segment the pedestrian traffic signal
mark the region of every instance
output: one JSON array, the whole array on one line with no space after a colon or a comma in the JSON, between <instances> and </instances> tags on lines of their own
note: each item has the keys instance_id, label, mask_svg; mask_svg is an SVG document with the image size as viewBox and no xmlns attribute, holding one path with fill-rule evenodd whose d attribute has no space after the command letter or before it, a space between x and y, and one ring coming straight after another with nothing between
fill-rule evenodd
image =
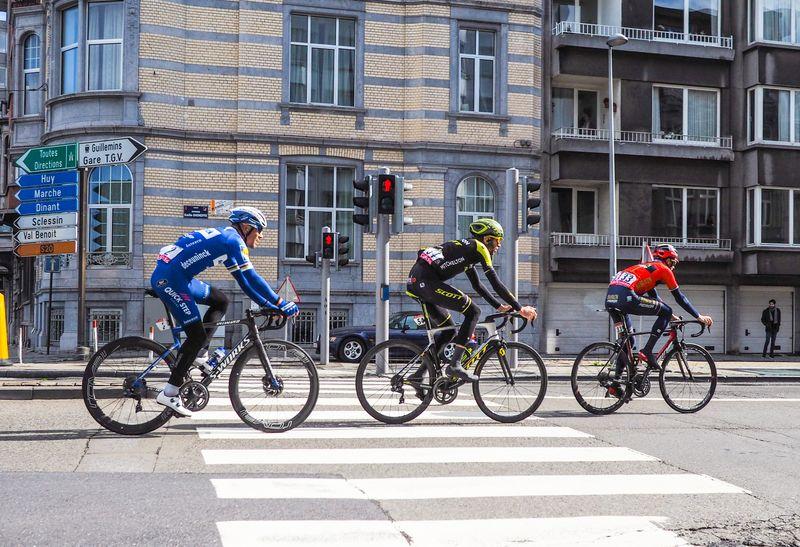
<instances>
[{"instance_id":1,"label":"pedestrian traffic signal","mask_svg":"<svg viewBox=\"0 0 800 547\"><path fill-rule=\"evenodd\" d=\"M315 253L308 255L305 256L305 260L310 263L314 265L315 267L319 267L318 261L319 257L319 253L315 251Z\"/></svg>"},{"instance_id":2,"label":"pedestrian traffic signal","mask_svg":"<svg viewBox=\"0 0 800 547\"><path fill-rule=\"evenodd\" d=\"M388 215L395 214L396 201L397 179L396 175L392 174L378 174L378 215Z\"/></svg>"},{"instance_id":3,"label":"pedestrian traffic signal","mask_svg":"<svg viewBox=\"0 0 800 547\"><path fill-rule=\"evenodd\" d=\"M336 259L337 257L337 266L340 267L346 266L349 262L348 254L350 249L348 243L350 239L348 236L340 235L337 234L338 245Z\"/></svg>"},{"instance_id":4,"label":"pedestrian traffic signal","mask_svg":"<svg viewBox=\"0 0 800 547\"><path fill-rule=\"evenodd\" d=\"M372 223L376 213L376 205L372 189L373 177L367 174L363 179L353 181L354 189L365 194L357 197L354 191L353 204L353 220L355 224L362 225L365 233L372 233Z\"/></svg>"},{"instance_id":5,"label":"pedestrian traffic signal","mask_svg":"<svg viewBox=\"0 0 800 547\"><path fill-rule=\"evenodd\" d=\"M413 185L404 182L404 177L396 175L394 189L394 208L392 222L392 233L397 234L404 232L404 226L413 223L413 218L404 215L405 209L413 206L413 201L409 199L405 199L405 191L413 189Z\"/></svg>"},{"instance_id":6,"label":"pedestrian traffic signal","mask_svg":"<svg viewBox=\"0 0 800 547\"><path fill-rule=\"evenodd\" d=\"M522 182L523 185L521 194L525 213L524 218L525 225L522 230L526 232L532 227L540 223L541 216L539 209L541 203L541 199L536 197L530 197L529 194L538 191L541 186L541 182L537 179L525 176Z\"/></svg>"},{"instance_id":7,"label":"pedestrian traffic signal","mask_svg":"<svg viewBox=\"0 0 800 547\"><path fill-rule=\"evenodd\" d=\"M328 259L332 260L335 258L336 240L336 234L333 232L322 232L322 259Z\"/></svg>"}]
</instances>

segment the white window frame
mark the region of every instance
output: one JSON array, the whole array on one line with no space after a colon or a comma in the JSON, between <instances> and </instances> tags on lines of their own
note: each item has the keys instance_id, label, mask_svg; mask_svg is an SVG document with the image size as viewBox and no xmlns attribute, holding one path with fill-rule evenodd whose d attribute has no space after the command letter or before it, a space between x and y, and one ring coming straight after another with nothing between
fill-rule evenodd
<instances>
[{"instance_id":1,"label":"white window frame","mask_svg":"<svg viewBox=\"0 0 800 547\"><path fill-rule=\"evenodd\" d=\"M93 209L106 209L106 239L104 251L92 251L96 253L99 252L111 253L118 252L124 252L131 253L133 245L133 211L134 189L133 174L127 165L123 164L121 166L128 170L131 180L131 199L129 203L125 204L92 204L87 202L86 206L90 215ZM113 237L112 231L113 225L113 209L127 209L129 220L128 247L128 251L113 251L112 241ZM89 252L89 241L90 231L87 226L85 243L87 252ZM89 182L91 180L92 172L89 172ZM92 171L103 167L94 167ZM91 182L88 184L91 188Z\"/></svg>"},{"instance_id":2,"label":"white window frame","mask_svg":"<svg viewBox=\"0 0 800 547\"><path fill-rule=\"evenodd\" d=\"M681 196L682 202L682 233L679 237L682 239L685 246L690 246L688 242L689 239L688 234L688 190L714 191L716 195L716 211L715 215L716 223L716 239L720 240L720 224L721 198L719 188L696 186L687 186L673 185L655 184L652 188L673 188L682 190ZM704 239L702 238L691 238L694 239Z\"/></svg>"},{"instance_id":3,"label":"white window frame","mask_svg":"<svg viewBox=\"0 0 800 547\"><path fill-rule=\"evenodd\" d=\"M661 129L655 126L656 120L652 118L652 141L656 143L683 145L717 147L721 146L721 139L720 90L716 88L674 85L668 84L653 84L652 89L651 109L655 109L658 105L658 88L679 89L683 90L682 107L682 126L684 132L681 139L665 139L656 137ZM685 133L688 129L688 98L690 90L709 92L714 92L716 96L716 134L713 141L705 141L691 140L689 135Z\"/></svg>"},{"instance_id":4,"label":"white window frame","mask_svg":"<svg viewBox=\"0 0 800 547\"><path fill-rule=\"evenodd\" d=\"M764 85L751 87L747 91L747 134L748 144L766 144L782 146L791 146L800 147L800 132L796 131L795 122L795 117L797 112L800 107L800 88L794 88ZM770 90L785 91L789 92L789 141L771 140L767 140L763 138L763 110L764 90ZM754 93L755 114L752 118L752 122L756 125L753 132L753 140L750 140L751 126L751 116L750 93Z\"/></svg>"},{"instance_id":5,"label":"white window frame","mask_svg":"<svg viewBox=\"0 0 800 547\"><path fill-rule=\"evenodd\" d=\"M575 9L574 14L575 12L575 20L566 22L567 23L574 23L578 24L584 23L582 19L581 0L572 0ZM598 22L600 18L600 10L602 6L602 2L598 1Z\"/></svg>"},{"instance_id":6,"label":"white window frame","mask_svg":"<svg viewBox=\"0 0 800 547\"><path fill-rule=\"evenodd\" d=\"M84 70L85 74L84 86L84 90L88 92L117 91L122 90L123 72L124 48L123 42L125 29L125 5L123 1L119 0L106 0L106 2L101 1L87 2L86 5L85 35L86 37ZM90 61L90 50L92 45L105 45L107 44L119 44L119 87L114 88L92 89L89 88ZM122 36L117 39L100 39L90 40L88 37L89 11L91 4L107 3L119 3L121 6L121 12L123 20L122 29Z\"/></svg>"},{"instance_id":7,"label":"white window frame","mask_svg":"<svg viewBox=\"0 0 800 547\"><path fill-rule=\"evenodd\" d=\"M745 242L747 247L768 247L777 248L800 247L800 241L794 241L794 228L795 216L800 223L800 211L795 212L794 207L794 193L800 193L800 189L787 187L760 186L747 188L746 199L746 223ZM761 232L762 194L762 190L776 190L788 192L788 236L789 243L776 243L762 242ZM749 215L751 199L754 200L753 219ZM753 230L753 241L749 242L749 233L752 222Z\"/></svg>"},{"instance_id":8,"label":"white window frame","mask_svg":"<svg viewBox=\"0 0 800 547\"><path fill-rule=\"evenodd\" d=\"M339 17L321 14L293 13L289 16L305 16L307 20L307 42L298 42L292 41L290 36L290 48L289 53L291 66L291 45L306 46L306 100L302 103L294 103L327 106L334 106L355 107L357 56L357 44L353 46L339 46L340 20L354 21L357 35L358 29L358 21L348 17ZM333 103L319 103L311 101L312 85L312 49L325 49L334 51L333 86ZM353 89L354 105L339 105L339 53L341 49L354 51L354 74ZM336 19L336 33L335 44L318 44L311 41L311 17ZM290 93L289 98L291 102L291 68L288 77L290 81ZM290 34L291 36L291 23L290 25Z\"/></svg>"},{"instance_id":9,"label":"white window frame","mask_svg":"<svg viewBox=\"0 0 800 547\"><path fill-rule=\"evenodd\" d=\"M352 169L355 177L356 172L356 168L351 166L343 165L326 165L298 162L298 163L287 163L287 173L289 167L300 166L305 167L304 180L305 185L304 192L304 206L285 205L285 210L300 210L308 212L317 212L330 213L332 217L330 229L334 232L338 231L336 216L341 212L352 212L352 207L343 207L338 204L338 179L339 169ZM333 169L333 185L334 207L328 207L308 206L309 167L329 167ZM303 257L289 257L286 254L286 243L284 240L283 259L291 261L304 261L304 256L309 255L310 229L309 214L305 214L306 221L304 225L304 248ZM350 242L351 251L349 255L353 263L354 250L351 250L355 247L353 243L355 228L353 228L353 235ZM286 216L284 213L283 218L283 224L284 232L286 229ZM316 235L321 238L321 233Z\"/></svg>"},{"instance_id":10,"label":"white window frame","mask_svg":"<svg viewBox=\"0 0 800 547\"><path fill-rule=\"evenodd\" d=\"M798 12L800 12L800 0L793 0L792 5L790 19L790 41L768 40L763 38L763 0L748 0L747 7L747 25L748 41L751 43L759 42L764 43L800 45L800 28L797 24ZM750 32L752 15L752 4L755 3L756 9L755 11L756 19L754 27L755 32L755 36L750 36Z\"/></svg>"},{"instance_id":11,"label":"white window frame","mask_svg":"<svg viewBox=\"0 0 800 547\"><path fill-rule=\"evenodd\" d=\"M571 130L572 128L576 134L581 134L581 128L578 127L579 119L579 102L578 98L580 92L596 93L596 110L597 118L596 122L597 126L596 130L589 129L588 132L597 131L606 126L601 120L601 97L602 91L595 89L580 87L581 88L559 86L556 84L555 88L572 90L573 94L573 112Z\"/></svg>"},{"instance_id":12,"label":"white window frame","mask_svg":"<svg viewBox=\"0 0 800 547\"><path fill-rule=\"evenodd\" d=\"M68 94L64 90L64 54L71 50L79 48L80 38L80 28L81 24L80 17L80 5L72 5L59 10L58 12L60 21L59 24L59 43L63 39L64 25L64 14L71 9L76 9L78 14L78 25L75 42L65 45L62 43L60 47L59 70L59 88L60 94ZM79 81L75 81L76 89L68 93L76 93L80 92ZM80 53L78 53L77 63L80 63ZM78 74L77 79L80 79Z\"/></svg>"},{"instance_id":13,"label":"white window frame","mask_svg":"<svg viewBox=\"0 0 800 547\"><path fill-rule=\"evenodd\" d=\"M37 91L35 90L28 90L26 83L26 75L35 73L39 74L39 85L38 89L42 89L42 77L41 73L42 55L42 42L40 37L36 33L31 33L26 36L23 42L23 57L22 61L23 75L23 85L24 89L22 94L23 103L22 116L37 116L41 114L41 104L35 106L35 111L28 113L26 111L28 107L27 95L28 91ZM35 68L25 68L27 53L27 43L31 38L35 38L39 41L38 48L38 66Z\"/></svg>"},{"instance_id":14,"label":"white window frame","mask_svg":"<svg viewBox=\"0 0 800 547\"><path fill-rule=\"evenodd\" d=\"M497 202L496 192L490 180L486 177L479 175L469 175L460 181L456 188L456 198L455 202L456 210L456 234L457 238L467 238L470 234L459 234L459 220L463 217L471 217L473 222L478 218L496 218ZM469 178L474 178L483 180L491 190L492 196L492 212L463 211L459 211L458 201L459 191Z\"/></svg>"},{"instance_id":15,"label":"white window frame","mask_svg":"<svg viewBox=\"0 0 800 547\"><path fill-rule=\"evenodd\" d=\"M598 190L594 188L575 186L552 186L550 191L557 189L571 189L571 218L572 230L569 232L557 232L560 233L565 233L577 236L598 235L599 219L599 205ZM593 231L590 233L579 233L577 230L577 217L578 213L577 192L590 192L594 194L594 200Z\"/></svg>"},{"instance_id":16,"label":"white window frame","mask_svg":"<svg viewBox=\"0 0 800 547\"><path fill-rule=\"evenodd\" d=\"M683 0L683 31L684 39L680 40L675 38L667 38L655 36L654 39L660 41L677 42L684 42L696 44L705 42L689 39L689 4L690 0ZM716 33L711 36L721 39L721 21L722 17L721 4L721 0L716 0L717 6L717 24ZM655 0L652 4L653 7L651 21L651 27L654 32L670 32L668 31L657 31L655 23Z\"/></svg>"},{"instance_id":17,"label":"white window frame","mask_svg":"<svg viewBox=\"0 0 800 547\"><path fill-rule=\"evenodd\" d=\"M458 66L458 76L459 80L458 93L458 112L488 115L493 115L497 110L498 93L497 92L497 69L498 33L493 29L472 27L468 26L458 26L458 37L461 31L476 31L476 54L461 53L460 48L460 43L456 45L459 57ZM462 109L461 96L461 88L460 84L462 68L462 62L464 58L469 58L474 60L475 72L475 76L473 84L473 93L474 98L472 110L466 110ZM480 64L481 60L491 60L493 69L492 78L492 101L493 109L490 111L480 111ZM495 55L490 56L479 54L480 48L480 38L478 34L482 32L491 33L494 38L494 47Z\"/></svg>"}]
</instances>

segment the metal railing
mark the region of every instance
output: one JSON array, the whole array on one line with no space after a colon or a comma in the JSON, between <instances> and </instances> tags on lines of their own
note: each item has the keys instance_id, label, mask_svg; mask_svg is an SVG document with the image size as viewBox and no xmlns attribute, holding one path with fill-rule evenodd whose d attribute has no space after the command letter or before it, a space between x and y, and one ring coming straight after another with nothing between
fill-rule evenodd
<instances>
[{"instance_id":1,"label":"metal railing","mask_svg":"<svg viewBox=\"0 0 800 547\"><path fill-rule=\"evenodd\" d=\"M719 147L732 150L732 136L703 136L658 132L630 131L615 131L614 141L625 143L643 143L648 144L652 143L678 145ZM555 130L552 134L555 139L576 139L598 141L607 141L609 137L609 130L603 129L566 127Z\"/></svg>"},{"instance_id":2,"label":"metal railing","mask_svg":"<svg viewBox=\"0 0 800 547\"><path fill-rule=\"evenodd\" d=\"M115 267L113 266L127 267L131 267L131 261L132 253L128 252L99 252L95 253L87 253L87 261L89 266L94 266Z\"/></svg>"},{"instance_id":3,"label":"metal railing","mask_svg":"<svg viewBox=\"0 0 800 547\"><path fill-rule=\"evenodd\" d=\"M619 33L624 35L630 40L657 41L706 46L720 47L729 49L733 49L733 36L720 36L684 33L607 25L566 21L554 24L553 35L576 34L591 36L607 37Z\"/></svg>"},{"instance_id":4,"label":"metal railing","mask_svg":"<svg viewBox=\"0 0 800 547\"><path fill-rule=\"evenodd\" d=\"M617 247L640 248L645 244L649 244L651 248L659 244L671 244L677 248L708 250L731 250L731 240L714 238L691 238L651 236L619 235L617 239ZM611 240L609 234L584 234L562 233L552 233L550 237L551 245L556 246L609 247Z\"/></svg>"}]
</instances>

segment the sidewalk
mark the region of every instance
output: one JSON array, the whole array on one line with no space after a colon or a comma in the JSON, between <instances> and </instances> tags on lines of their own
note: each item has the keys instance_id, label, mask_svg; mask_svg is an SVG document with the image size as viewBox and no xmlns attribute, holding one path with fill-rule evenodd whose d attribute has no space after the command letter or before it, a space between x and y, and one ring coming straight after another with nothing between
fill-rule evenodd
<instances>
[{"instance_id":1,"label":"sidewalk","mask_svg":"<svg viewBox=\"0 0 800 547\"><path fill-rule=\"evenodd\" d=\"M23 356L23 364L0 365L0 400L61 399L81 399L81 384L86 362L72 358L34 354ZM758 356L722 356L715 356L719 383L771 382L800 382L800 356L779 356L774 359L762 359ZM550 381L568 381L574 358L544 356ZM328 370L350 369L355 376L356 364L334 362L322 368Z\"/></svg>"}]
</instances>

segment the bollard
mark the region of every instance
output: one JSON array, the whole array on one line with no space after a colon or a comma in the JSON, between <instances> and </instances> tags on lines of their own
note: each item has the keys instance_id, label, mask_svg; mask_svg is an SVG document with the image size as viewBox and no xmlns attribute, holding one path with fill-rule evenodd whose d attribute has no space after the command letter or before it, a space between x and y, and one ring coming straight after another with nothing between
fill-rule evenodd
<instances>
[{"instance_id":1,"label":"bollard","mask_svg":"<svg viewBox=\"0 0 800 547\"><path fill-rule=\"evenodd\" d=\"M0 293L0 364L10 364L9 359L8 336L8 326L6 322L6 314L5 297L3 293Z\"/></svg>"},{"instance_id":2,"label":"bollard","mask_svg":"<svg viewBox=\"0 0 800 547\"><path fill-rule=\"evenodd\" d=\"M94 353L97 353L98 349L98 337L97 324L97 320L92 320L92 331L93 345Z\"/></svg>"},{"instance_id":3,"label":"bollard","mask_svg":"<svg viewBox=\"0 0 800 547\"><path fill-rule=\"evenodd\" d=\"M150 340L154 340L154 328L152 325L149 329L149 338ZM151 363L152 362L154 358L153 352L151 351L150 350L148 359Z\"/></svg>"},{"instance_id":4,"label":"bollard","mask_svg":"<svg viewBox=\"0 0 800 547\"><path fill-rule=\"evenodd\" d=\"M23 352L22 345L23 347L23 331L22 327L19 327L18 332L18 361L20 365L23 364L22 356Z\"/></svg>"}]
</instances>

